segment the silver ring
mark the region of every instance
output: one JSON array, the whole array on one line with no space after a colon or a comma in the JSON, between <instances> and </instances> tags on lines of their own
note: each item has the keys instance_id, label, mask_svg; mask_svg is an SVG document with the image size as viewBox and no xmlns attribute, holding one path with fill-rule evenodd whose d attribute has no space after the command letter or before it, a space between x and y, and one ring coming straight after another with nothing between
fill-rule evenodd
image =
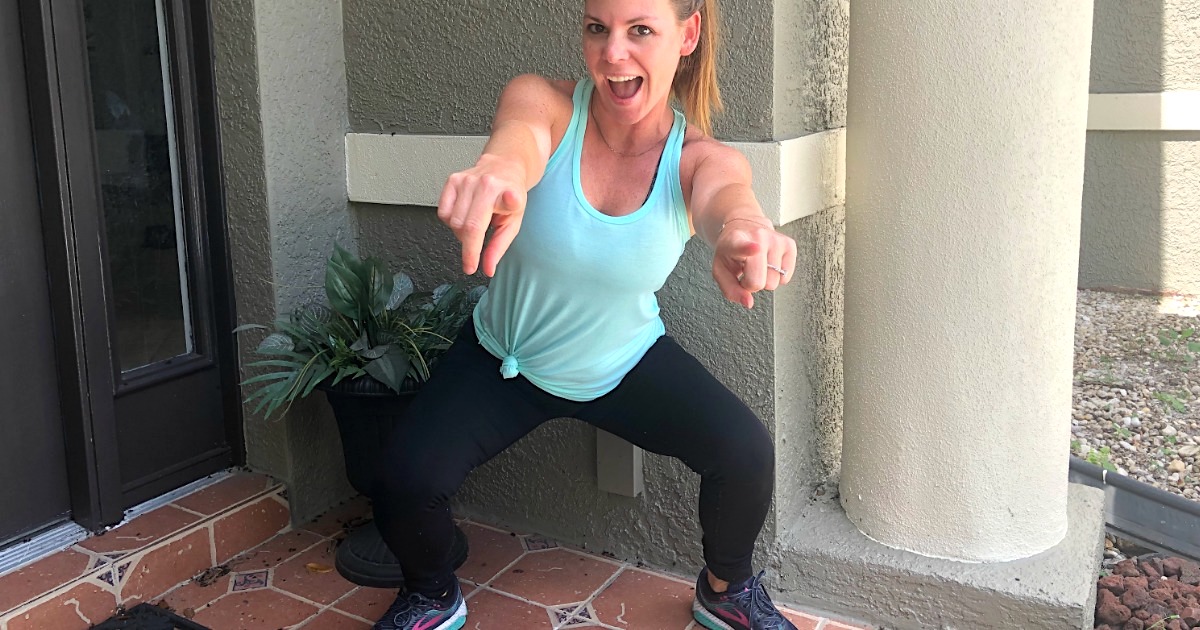
<instances>
[{"instance_id":1,"label":"silver ring","mask_svg":"<svg viewBox=\"0 0 1200 630\"><path fill-rule=\"evenodd\" d=\"M788 272L784 269L778 266L768 263L766 266L770 269L775 271L782 276L786 276Z\"/></svg>"}]
</instances>

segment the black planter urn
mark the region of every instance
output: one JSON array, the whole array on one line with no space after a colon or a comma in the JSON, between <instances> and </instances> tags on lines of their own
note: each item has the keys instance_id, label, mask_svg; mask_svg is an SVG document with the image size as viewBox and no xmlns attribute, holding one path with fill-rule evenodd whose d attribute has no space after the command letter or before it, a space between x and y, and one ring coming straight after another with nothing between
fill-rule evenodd
<instances>
[{"instance_id":1,"label":"black planter urn","mask_svg":"<svg viewBox=\"0 0 1200 630\"><path fill-rule=\"evenodd\" d=\"M374 378L346 379L336 386L321 386L332 408L339 429L348 480L356 491L369 498L373 498L374 472L382 457L383 450L393 429L404 419L405 412L419 389L419 384L410 379L405 381L399 395ZM403 586L404 578L399 563L383 541L376 524L372 521L349 531L336 552L335 565L340 574L353 583L374 588L399 588ZM452 552L456 569L465 562L468 550L465 534L458 527Z\"/></svg>"}]
</instances>

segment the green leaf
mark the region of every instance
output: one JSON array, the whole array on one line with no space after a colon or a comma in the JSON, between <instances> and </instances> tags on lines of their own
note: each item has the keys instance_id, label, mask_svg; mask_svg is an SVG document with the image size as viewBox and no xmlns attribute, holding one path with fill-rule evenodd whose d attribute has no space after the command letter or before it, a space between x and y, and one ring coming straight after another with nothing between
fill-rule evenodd
<instances>
[{"instance_id":1,"label":"green leaf","mask_svg":"<svg viewBox=\"0 0 1200 630\"><path fill-rule=\"evenodd\" d=\"M387 386L395 392L399 393L401 385L409 370L410 362L409 357L399 349L394 349L381 357L369 363L364 367L367 373Z\"/></svg>"},{"instance_id":2,"label":"green leaf","mask_svg":"<svg viewBox=\"0 0 1200 630\"><path fill-rule=\"evenodd\" d=\"M327 298L332 308L338 313L355 320L362 320L361 299L363 291L362 284L356 275L349 269L336 263L332 259L327 266L325 285Z\"/></svg>"},{"instance_id":3,"label":"green leaf","mask_svg":"<svg viewBox=\"0 0 1200 630\"><path fill-rule=\"evenodd\" d=\"M392 344L382 344L359 352L359 355L364 358L374 360L383 356L393 347Z\"/></svg>"},{"instance_id":4,"label":"green leaf","mask_svg":"<svg viewBox=\"0 0 1200 630\"><path fill-rule=\"evenodd\" d=\"M362 278L364 285L367 289L365 309L371 316L377 316L386 309L394 288L394 278L389 277L386 267L379 259L371 257L363 261L363 269L366 275Z\"/></svg>"},{"instance_id":5,"label":"green leaf","mask_svg":"<svg viewBox=\"0 0 1200 630\"><path fill-rule=\"evenodd\" d=\"M336 371L332 366L327 366L322 370L316 372L310 382L305 388L301 395L303 397L307 397L319 384L325 380Z\"/></svg>"},{"instance_id":6,"label":"green leaf","mask_svg":"<svg viewBox=\"0 0 1200 630\"><path fill-rule=\"evenodd\" d=\"M1189 351L1196 353L1200 353L1200 342L1188 342L1187 347Z\"/></svg>"},{"instance_id":7,"label":"green leaf","mask_svg":"<svg viewBox=\"0 0 1200 630\"><path fill-rule=\"evenodd\" d=\"M273 333L262 340L257 348L257 352L262 353L277 353L281 351L292 351L295 346L293 339L288 335L281 333Z\"/></svg>"},{"instance_id":8,"label":"green leaf","mask_svg":"<svg viewBox=\"0 0 1200 630\"><path fill-rule=\"evenodd\" d=\"M253 377L242 381L241 385L247 385L274 380L289 378L292 376L292 372L273 372Z\"/></svg>"},{"instance_id":9,"label":"green leaf","mask_svg":"<svg viewBox=\"0 0 1200 630\"><path fill-rule=\"evenodd\" d=\"M369 340L365 332L350 346L350 350L357 352L361 352L369 348Z\"/></svg>"},{"instance_id":10,"label":"green leaf","mask_svg":"<svg viewBox=\"0 0 1200 630\"><path fill-rule=\"evenodd\" d=\"M1178 333L1173 330L1163 330L1158 333L1158 338L1161 344L1165 346L1171 345L1178 337Z\"/></svg>"},{"instance_id":11,"label":"green leaf","mask_svg":"<svg viewBox=\"0 0 1200 630\"><path fill-rule=\"evenodd\" d=\"M1180 336L1184 339L1188 339L1192 337L1195 332L1195 328L1188 328L1180 331Z\"/></svg>"},{"instance_id":12,"label":"green leaf","mask_svg":"<svg viewBox=\"0 0 1200 630\"><path fill-rule=\"evenodd\" d=\"M256 330L260 329L265 330L269 327L259 324L255 324L251 323L241 325L232 330L234 334L250 330Z\"/></svg>"},{"instance_id":13,"label":"green leaf","mask_svg":"<svg viewBox=\"0 0 1200 630\"><path fill-rule=\"evenodd\" d=\"M393 277L393 287L386 306L386 310L394 310L400 307L406 298L414 292L414 284L411 278L406 274L402 272L398 272Z\"/></svg>"}]
</instances>

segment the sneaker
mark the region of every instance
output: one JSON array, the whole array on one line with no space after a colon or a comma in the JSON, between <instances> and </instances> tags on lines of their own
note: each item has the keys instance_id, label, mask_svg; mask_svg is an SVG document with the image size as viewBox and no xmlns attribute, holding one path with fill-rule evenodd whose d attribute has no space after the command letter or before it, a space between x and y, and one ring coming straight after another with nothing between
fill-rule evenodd
<instances>
[{"instance_id":1,"label":"sneaker","mask_svg":"<svg viewBox=\"0 0 1200 630\"><path fill-rule=\"evenodd\" d=\"M765 571L738 584L733 584L723 593L715 593L708 583L708 571L706 567L701 572L697 582L696 595L693 605L693 616L703 626L711 630L798 630L774 606L761 582Z\"/></svg>"},{"instance_id":2,"label":"sneaker","mask_svg":"<svg viewBox=\"0 0 1200 630\"><path fill-rule=\"evenodd\" d=\"M430 598L418 593L401 592L381 620L374 625L374 630L458 630L465 625L467 610L457 579L448 593L440 598Z\"/></svg>"}]
</instances>

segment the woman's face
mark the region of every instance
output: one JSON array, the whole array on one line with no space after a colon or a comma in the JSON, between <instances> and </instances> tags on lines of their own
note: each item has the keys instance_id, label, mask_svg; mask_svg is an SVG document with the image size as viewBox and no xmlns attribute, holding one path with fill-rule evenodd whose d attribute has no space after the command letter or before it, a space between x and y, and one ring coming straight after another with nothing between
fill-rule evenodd
<instances>
[{"instance_id":1,"label":"woman's face","mask_svg":"<svg viewBox=\"0 0 1200 630\"><path fill-rule=\"evenodd\" d=\"M694 51L699 35L700 17L698 12L682 22L678 21L672 0L586 0L583 21L583 49L585 62L596 85L598 104L626 123L639 122L657 106L667 101L680 58Z\"/></svg>"}]
</instances>

